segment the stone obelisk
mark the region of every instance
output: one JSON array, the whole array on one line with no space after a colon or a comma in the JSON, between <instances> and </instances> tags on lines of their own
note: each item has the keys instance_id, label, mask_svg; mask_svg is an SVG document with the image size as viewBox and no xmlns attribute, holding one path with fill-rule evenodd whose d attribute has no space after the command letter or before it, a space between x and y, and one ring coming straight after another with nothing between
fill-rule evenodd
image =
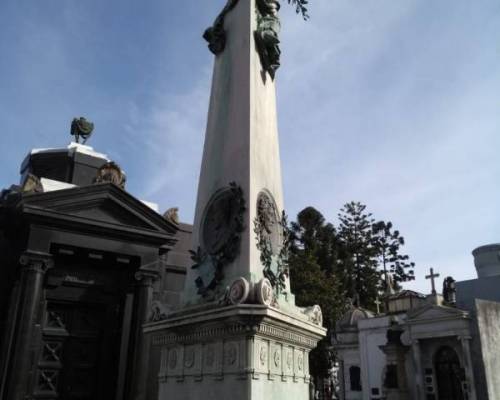
<instances>
[{"instance_id":1,"label":"stone obelisk","mask_svg":"<svg viewBox=\"0 0 500 400\"><path fill-rule=\"evenodd\" d=\"M287 261L288 238L283 203L276 110L275 75L280 63L278 2L274 0L230 0L204 36L216 57L193 232L193 267L188 270L181 308L171 313L163 320L147 325L144 330L161 353L161 365L159 373L159 399L193 400L198 399L269 399L306 400L309 396L309 380L308 357L310 351L325 334L320 307L314 306L306 309L297 307L290 289Z\"/></svg>"}]
</instances>

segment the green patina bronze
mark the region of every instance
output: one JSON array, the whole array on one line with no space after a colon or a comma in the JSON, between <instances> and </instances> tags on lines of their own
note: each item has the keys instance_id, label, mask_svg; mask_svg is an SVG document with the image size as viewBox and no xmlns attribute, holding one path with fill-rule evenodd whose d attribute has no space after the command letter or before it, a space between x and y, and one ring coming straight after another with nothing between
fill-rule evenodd
<instances>
[{"instance_id":1,"label":"green patina bronze","mask_svg":"<svg viewBox=\"0 0 500 400\"><path fill-rule=\"evenodd\" d=\"M308 0L288 0L288 3L295 6L296 8L296 12L297 14L301 14L304 19L305 20L309 19L308 10L306 7L307 3L308 5Z\"/></svg>"},{"instance_id":2,"label":"green patina bronze","mask_svg":"<svg viewBox=\"0 0 500 400\"><path fill-rule=\"evenodd\" d=\"M281 55L279 35L281 28L281 24L278 15L280 4L278 0L256 0L257 8L257 28L254 33L257 47L263 68L274 79L276 72L280 66L280 57ZM208 43L209 50L216 55L220 54L224 51L226 44L227 34L224 28L224 21L227 14L237 5L239 0L228 0L228 2L222 11L216 19L212 27L205 30L203 37ZM289 4L295 6L297 14L301 14L305 21L309 18L308 11L306 7L308 0L287 0Z\"/></svg>"},{"instance_id":3,"label":"green patina bronze","mask_svg":"<svg viewBox=\"0 0 500 400\"><path fill-rule=\"evenodd\" d=\"M257 0L257 9L258 13L257 22L257 29L254 34L256 43L263 69L268 72L273 80L277 70L280 66L280 61L281 51L279 45L280 44L279 35L281 28L281 24L278 16L278 12L280 8L280 3L276 0Z\"/></svg>"},{"instance_id":4,"label":"green patina bronze","mask_svg":"<svg viewBox=\"0 0 500 400\"><path fill-rule=\"evenodd\" d=\"M71 125L71 135L75 137L76 143L80 143L80 138L84 139L82 140L84 145L91 136L94 128L94 124L83 117L78 118L74 118Z\"/></svg>"},{"instance_id":5,"label":"green patina bronze","mask_svg":"<svg viewBox=\"0 0 500 400\"><path fill-rule=\"evenodd\" d=\"M203 37L208 43L208 47L213 54L217 55L223 52L225 48L226 42L226 32L224 28L224 23L225 17L237 4L239 0L229 0L225 7L216 19L212 27L205 30Z\"/></svg>"}]
</instances>

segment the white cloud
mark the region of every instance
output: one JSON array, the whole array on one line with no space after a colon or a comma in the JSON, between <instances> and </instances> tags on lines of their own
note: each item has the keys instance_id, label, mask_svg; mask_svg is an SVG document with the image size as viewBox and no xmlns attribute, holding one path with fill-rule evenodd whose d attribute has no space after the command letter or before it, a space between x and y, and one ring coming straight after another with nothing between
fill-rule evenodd
<instances>
[{"instance_id":1,"label":"white cloud","mask_svg":"<svg viewBox=\"0 0 500 400\"><path fill-rule=\"evenodd\" d=\"M162 210L175 206L180 206L182 219L188 222L192 220L194 210L199 170L201 162L202 150L209 96L210 74L209 67L202 72L191 86L187 85L187 93L175 94L157 92L153 97L152 105L147 108L141 108L135 103L130 103L126 131L125 142L130 151L144 152L143 161L140 166L144 180L138 190L140 196L146 199L151 199L158 202Z\"/></svg>"}]
</instances>

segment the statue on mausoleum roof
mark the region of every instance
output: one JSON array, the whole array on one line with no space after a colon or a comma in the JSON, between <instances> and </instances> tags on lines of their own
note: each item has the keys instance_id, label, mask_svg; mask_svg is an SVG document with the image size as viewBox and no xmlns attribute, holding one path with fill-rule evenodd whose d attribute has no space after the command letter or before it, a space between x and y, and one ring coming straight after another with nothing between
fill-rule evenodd
<instances>
[{"instance_id":1,"label":"statue on mausoleum roof","mask_svg":"<svg viewBox=\"0 0 500 400\"><path fill-rule=\"evenodd\" d=\"M78 118L74 118L71 125L71 135L76 137L75 138L76 143L80 143L80 138L84 139L83 140L82 144L85 144L92 134L94 128L94 124L83 117Z\"/></svg>"}]
</instances>

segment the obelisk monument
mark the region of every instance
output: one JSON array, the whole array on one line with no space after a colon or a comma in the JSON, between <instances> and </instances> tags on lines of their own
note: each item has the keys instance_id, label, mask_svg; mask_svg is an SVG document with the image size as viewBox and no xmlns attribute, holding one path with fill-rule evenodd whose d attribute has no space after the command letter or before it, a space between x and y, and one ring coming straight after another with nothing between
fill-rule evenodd
<instances>
[{"instance_id":1,"label":"obelisk monument","mask_svg":"<svg viewBox=\"0 0 500 400\"><path fill-rule=\"evenodd\" d=\"M144 330L161 353L161 367L159 373L159 399L193 400L198 399L268 399L307 400L309 396L308 353L326 333L322 325L322 311L317 305L306 309L296 307L290 288L287 260L288 238L283 202L276 109L275 80L280 63L278 0L230 0L204 36L216 56L193 232L193 267L188 270L181 308L169 314L165 320L147 325Z\"/></svg>"}]
</instances>

